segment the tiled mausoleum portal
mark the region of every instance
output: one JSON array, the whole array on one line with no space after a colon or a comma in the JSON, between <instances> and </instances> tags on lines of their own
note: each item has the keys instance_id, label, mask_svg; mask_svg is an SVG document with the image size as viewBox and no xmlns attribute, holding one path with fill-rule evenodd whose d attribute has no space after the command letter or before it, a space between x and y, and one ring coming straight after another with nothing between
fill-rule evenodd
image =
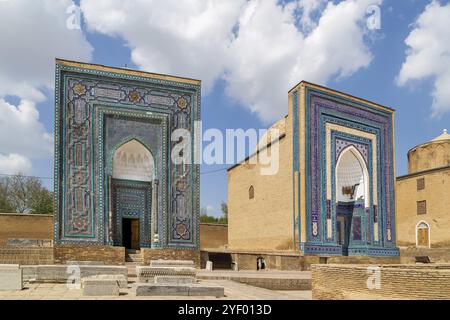
<instances>
[{"instance_id":1,"label":"tiled mausoleum portal","mask_svg":"<svg viewBox=\"0 0 450 320\"><path fill-rule=\"evenodd\" d=\"M395 171L394 154L394 111L389 108L321 87L303 82L291 91L293 131L294 211L298 222L295 231L300 251L306 254L369 256L398 256L399 252L396 246L394 186Z\"/></svg>"},{"instance_id":2,"label":"tiled mausoleum portal","mask_svg":"<svg viewBox=\"0 0 450 320\"><path fill-rule=\"evenodd\" d=\"M199 251L199 166L194 164L194 121L200 120L200 81L184 78L61 60L56 60L55 154L55 211L54 230L55 252L63 251L67 258L67 252L75 252L78 246L81 251L85 246L122 247L130 249L179 250ZM188 129L191 135L190 164L174 164L171 160L172 148L181 141L171 141L171 133L177 129ZM80 258L74 253L74 259ZM64 251L64 247L71 249Z\"/></svg>"},{"instance_id":3,"label":"tiled mausoleum portal","mask_svg":"<svg viewBox=\"0 0 450 320\"><path fill-rule=\"evenodd\" d=\"M394 150L394 110L372 102L307 82L303 81L289 91L288 114L268 130L276 139L261 139L255 152L242 162L228 169L228 236L229 248L234 253L253 252L266 259L268 254L285 253L298 253L302 256L358 256L397 259L400 254L396 246L395 199L394 181L395 175ZM259 153L266 149L267 153L279 150L279 170L273 175L262 175L263 162L258 162Z\"/></svg>"}]
</instances>

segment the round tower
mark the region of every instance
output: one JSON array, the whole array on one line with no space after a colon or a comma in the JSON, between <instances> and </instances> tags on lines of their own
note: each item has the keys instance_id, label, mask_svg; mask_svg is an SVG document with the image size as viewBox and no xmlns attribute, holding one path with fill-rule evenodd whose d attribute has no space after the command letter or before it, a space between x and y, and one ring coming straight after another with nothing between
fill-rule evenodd
<instances>
[{"instance_id":1,"label":"round tower","mask_svg":"<svg viewBox=\"0 0 450 320\"><path fill-rule=\"evenodd\" d=\"M441 135L430 141L419 145L409 150L408 155L408 173L410 174L442 167L450 166L450 135L446 129L445 129Z\"/></svg>"}]
</instances>

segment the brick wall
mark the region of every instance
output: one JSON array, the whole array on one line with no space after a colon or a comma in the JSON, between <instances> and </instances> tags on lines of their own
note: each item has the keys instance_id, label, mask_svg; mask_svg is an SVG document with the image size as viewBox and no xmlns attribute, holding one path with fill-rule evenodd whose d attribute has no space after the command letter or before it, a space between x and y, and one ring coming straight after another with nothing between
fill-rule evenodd
<instances>
[{"instance_id":1,"label":"brick wall","mask_svg":"<svg viewBox=\"0 0 450 320\"><path fill-rule=\"evenodd\" d=\"M9 239L37 239L46 240L53 239L53 215L35 215L11 213L0 213L0 246L6 244Z\"/></svg>"},{"instance_id":2,"label":"brick wall","mask_svg":"<svg viewBox=\"0 0 450 320\"><path fill-rule=\"evenodd\" d=\"M312 276L312 291L313 299L322 300L351 300L362 299L367 300L380 299L384 300L395 299L450 299L450 265L378 265L380 272L380 284L379 288L369 289L368 284L376 284L370 281L370 277L373 277L373 272L368 270L369 265L329 265L315 264L311 266Z\"/></svg>"},{"instance_id":3,"label":"brick wall","mask_svg":"<svg viewBox=\"0 0 450 320\"><path fill-rule=\"evenodd\" d=\"M9 264L32 265L48 265L54 263L53 256L53 247L27 247L5 246L0 246L0 264Z\"/></svg>"},{"instance_id":4,"label":"brick wall","mask_svg":"<svg viewBox=\"0 0 450 320\"><path fill-rule=\"evenodd\" d=\"M401 263L415 263L415 256L428 256L433 263L450 263L450 248L433 248L429 249L425 248L401 248L400 252L401 256Z\"/></svg>"},{"instance_id":5,"label":"brick wall","mask_svg":"<svg viewBox=\"0 0 450 320\"><path fill-rule=\"evenodd\" d=\"M211 249L224 248L228 243L228 225L219 224L201 223L200 226L200 247L203 251L203 249Z\"/></svg>"},{"instance_id":6,"label":"brick wall","mask_svg":"<svg viewBox=\"0 0 450 320\"><path fill-rule=\"evenodd\" d=\"M171 249L155 249L141 248L141 252L144 260L144 264L149 265L151 259L152 260L162 259L169 260L193 260L197 267L200 267L200 250L193 250Z\"/></svg>"},{"instance_id":7,"label":"brick wall","mask_svg":"<svg viewBox=\"0 0 450 320\"><path fill-rule=\"evenodd\" d=\"M450 168L440 170L421 174L397 178L396 187L396 213L397 235L397 242L398 246L411 247L416 247L416 227L419 222L425 222L429 225L429 229L431 248L450 248L450 217L450 199L447 192L450 188ZM417 214L417 201L426 201L426 214ZM425 189L417 191L417 179L425 178Z\"/></svg>"},{"instance_id":8,"label":"brick wall","mask_svg":"<svg viewBox=\"0 0 450 320\"><path fill-rule=\"evenodd\" d=\"M259 256L265 259L267 268L271 270L298 270L309 271L312 264L400 264L400 257L377 257L355 256L342 256L330 257L308 256L303 256L295 252L262 252L258 253L248 252L233 252L232 255L233 262L237 263L239 270L256 270L256 261Z\"/></svg>"},{"instance_id":9,"label":"brick wall","mask_svg":"<svg viewBox=\"0 0 450 320\"><path fill-rule=\"evenodd\" d=\"M303 258L297 253L255 253L232 253L232 259L234 263L237 263L239 270L257 270L257 258L261 257L265 260L266 264L266 268L270 270L303 270Z\"/></svg>"},{"instance_id":10,"label":"brick wall","mask_svg":"<svg viewBox=\"0 0 450 320\"><path fill-rule=\"evenodd\" d=\"M62 264L66 263L68 261L102 261L106 264L119 265L123 265L125 262L125 247L99 246L72 246L66 245L62 246L58 246L54 245L54 257L55 263Z\"/></svg>"},{"instance_id":11,"label":"brick wall","mask_svg":"<svg viewBox=\"0 0 450 320\"><path fill-rule=\"evenodd\" d=\"M256 156L252 156L248 161L239 165L228 171L228 238L229 248L233 250L251 251L266 250L291 250L293 246L292 223L292 148L291 117L286 117L286 136L276 144L279 148L279 171L273 175L262 175L260 170L264 165L249 163L255 160ZM254 186L254 199L249 199L249 187Z\"/></svg>"}]
</instances>

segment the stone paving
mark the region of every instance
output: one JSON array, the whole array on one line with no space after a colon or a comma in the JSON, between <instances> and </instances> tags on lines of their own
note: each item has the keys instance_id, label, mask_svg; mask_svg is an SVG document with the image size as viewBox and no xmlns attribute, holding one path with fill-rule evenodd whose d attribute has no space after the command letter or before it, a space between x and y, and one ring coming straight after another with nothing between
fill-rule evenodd
<instances>
[{"instance_id":1,"label":"stone paving","mask_svg":"<svg viewBox=\"0 0 450 320\"><path fill-rule=\"evenodd\" d=\"M119 297L88 297L82 295L82 290L74 289L69 289L66 284L33 284L25 283L23 291L0 291L0 300L229 300L311 300L312 296L310 291L275 291L251 286L227 280L205 280L201 283L221 285L225 287L225 297L221 298L207 297L178 297L170 296L148 297L136 297L131 282L126 289L122 289Z\"/></svg>"}]
</instances>

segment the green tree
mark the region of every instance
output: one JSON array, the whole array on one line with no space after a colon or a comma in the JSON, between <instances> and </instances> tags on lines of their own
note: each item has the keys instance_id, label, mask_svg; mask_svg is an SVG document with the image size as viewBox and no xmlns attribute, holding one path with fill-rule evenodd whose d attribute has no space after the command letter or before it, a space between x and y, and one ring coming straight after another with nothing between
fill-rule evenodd
<instances>
[{"instance_id":1,"label":"green tree","mask_svg":"<svg viewBox=\"0 0 450 320\"><path fill-rule=\"evenodd\" d=\"M223 216L218 218L218 217L211 216L207 214L207 209L203 207L200 210L200 222L203 223L208 223L223 224L227 224L227 218Z\"/></svg>"},{"instance_id":2,"label":"green tree","mask_svg":"<svg viewBox=\"0 0 450 320\"><path fill-rule=\"evenodd\" d=\"M221 204L221 209L223 216L227 221L228 218L228 206L226 202L222 201Z\"/></svg>"},{"instance_id":3,"label":"green tree","mask_svg":"<svg viewBox=\"0 0 450 320\"><path fill-rule=\"evenodd\" d=\"M36 189L30 200L30 213L35 214L52 214L53 212L53 193L48 190L44 188Z\"/></svg>"},{"instance_id":4,"label":"green tree","mask_svg":"<svg viewBox=\"0 0 450 320\"><path fill-rule=\"evenodd\" d=\"M19 173L15 175L4 178L3 181L7 203L12 207L10 211L20 213L43 214L53 214L53 208L52 193L43 186L40 180L34 177L28 177Z\"/></svg>"},{"instance_id":5,"label":"green tree","mask_svg":"<svg viewBox=\"0 0 450 320\"><path fill-rule=\"evenodd\" d=\"M7 185L5 181L5 177L0 180L0 212L3 213L10 213L14 211L14 210L8 198L8 190Z\"/></svg>"}]
</instances>

